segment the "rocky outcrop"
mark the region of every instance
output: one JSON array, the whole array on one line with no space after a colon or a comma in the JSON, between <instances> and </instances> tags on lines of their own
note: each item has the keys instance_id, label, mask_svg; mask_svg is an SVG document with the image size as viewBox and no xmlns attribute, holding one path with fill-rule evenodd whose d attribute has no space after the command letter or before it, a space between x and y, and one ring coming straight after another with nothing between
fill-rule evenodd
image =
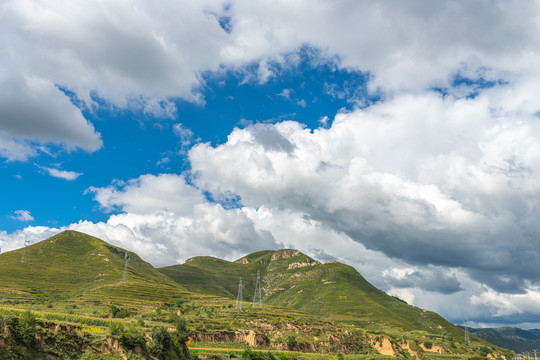
<instances>
[{"instance_id":1,"label":"rocky outcrop","mask_svg":"<svg viewBox=\"0 0 540 360\"><path fill-rule=\"evenodd\" d=\"M314 262L297 262L289 264L288 268L289 270L299 268L308 266L312 266L319 265L320 263L316 261L312 261Z\"/></svg>"},{"instance_id":2,"label":"rocky outcrop","mask_svg":"<svg viewBox=\"0 0 540 360\"><path fill-rule=\"evenodd\" d=\"M370 343L371 347L381 354L396 357L401 357L405 356L419 359L423 358L423 354L427 352L442 354L448 353L448 350L440 346L429 344L427 347L424 343L412 346L411 342L403 340L393 340L390 338L380 335L382 336L371 336Z\"/></svg>"},{"instance_id":3,"label":"rocky outcrop","mask_svg":"<svg viewBox=\"0 0 540 360\"><path fill-rule=\"evenodd\" d=\"M100 353L103 354L116 354L120 355L123 359L127 360L128 359L122 348L118 339L114 339L114 338L109 337L105 340L107 341L102 345Z\"/></svg>"},{"instance_id":4,"label":"rocky outcrop","mask_svg":"<svg viewBox=\"0 0 540 360\"><path fill-rule=\"evenodd\" d=\"M298 255L301 253L297 250L278 250L272 255L271 260L272 261L274 261L279 259L290 258Z\"/></svg>"},{"instance_id":5,"label":"rocky outcrop","mask_svg":"<svg viewBox=\"0 0 540 360\"><path fill-rule=\"evenodd\" d=\"M244 257L245 258L242 258L238 260L235 261L235 263L244 264L248 264L249 262L249 260L248 259Z\"/></svg>"},{"instance_id":6,"label":"rocky outcrop","mask_svg":"<svg viewBox=\"0 0 540 360\"><path fill-rule=\"evenodd\" d=\"M429 352L437 353L441 354L446 353L446 350L440 346L429 344L429 346L427 346L423 343L419 344L419 345L424 351Z\"/></svg>"},{"instance_id":7,"label":"rocky outcrop","mask_svg":"<svg viewBox=\"0 0 540 360\"><path fill-rule=\"evenodd\" d=\"M392 344L388 338L382 336L378 336L373 339L371 344L373 348L379 352L379 354L390 356L396 356L396 353L394 349Z\"/></svg>"}]
</instances>

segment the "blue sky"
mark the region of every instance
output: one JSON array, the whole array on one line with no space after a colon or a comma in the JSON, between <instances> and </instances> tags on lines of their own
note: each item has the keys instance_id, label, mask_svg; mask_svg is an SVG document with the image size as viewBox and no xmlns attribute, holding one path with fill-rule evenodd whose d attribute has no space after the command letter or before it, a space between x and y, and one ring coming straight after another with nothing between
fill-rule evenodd
<instances>
[{"instance_id":1,"label":"blue sky","mask_svg":"<svg viewBox=\"0 0 540 360\"><path fill-rule=\"evenodd\" d=\"M1 219L0 228L10 232L22 229L29 224L36 224L55 227L68 225L81 220L106 221L110 213L103 211L87 191L91 187L105 187L118 180L127 180L143 174L181 173L190 169L186 155L189 147L198 142L208 142L215 146L226 142L228 136L235 127L243 128L254 123L272 124L285 120L294 120L311 129L331 126L331 120L337 112L345 112L377 100L376 94L369 94L367 87L368 75L361 72L337 68L333 61L314 66L308 49L300 53L302 60L293 67L282 69L279 64L273 64L281 74L262 84L255 78L249 78L249 73L238 73L233 71L211 72L203 74L204 85L199 89L202 101L192 102L174 98L175 111L172 116L153 116L140 111L116 108L108 105L103 99L94 99L101 105L95 110L84 109L85 117L91 121L103 139L104 147L95 153L90 153L51 148L53 154L41 153L30 161L17 163L4 162L3 167L6 173L5 184L1 209L5 216ZM44 168L72 171L80 174L75 180L69 180L52 176ZM27 209L35 220L21 222L13 212L21 209ZM173 128L178 125L189 134L182 145L182 136ZM78 104L77 96L64 89L74 103Z\"/></svg>"},{"instance_id":2,"label":"blue sky","mask_svg":"<svg viewBox=\"0 0 540 360\"><path fill-rule=\"evenodd\" d=\"M114 3L27 0L5 2L0 13L0 151L0 245L4 252L21 247L25 240L37 242L67 228L82 231L137 252L156 266L170 265L198 255L213 255L232 260L259 249L296 248L323 261L335 259L351 264L376 286L417 306L434 310L456 323L468 317L473 325L505 324L529 327L540 326L539 238L540 192L540 106L535 96L540 92L539 5L534 1L493 3L464 1L339 2L237 1L163 2L158 5L136 0Z\"/></svg>"}]
</instances>

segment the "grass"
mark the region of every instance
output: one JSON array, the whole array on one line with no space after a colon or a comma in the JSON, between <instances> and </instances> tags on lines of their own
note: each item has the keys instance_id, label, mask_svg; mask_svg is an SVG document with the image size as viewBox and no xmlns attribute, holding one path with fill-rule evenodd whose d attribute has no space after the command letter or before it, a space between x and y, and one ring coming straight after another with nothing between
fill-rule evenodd
<instances>
[{"instance_id":1,"label":"grass","mask_svg":"<svg viewBox=\"0 0 540 360\"><path fill-rule=\"evenodd\" d=\"M148 333L155 327L171 327L176 314L180 312L193 333L216 339L240 331L250 331L268 339L268 344L262 346L272 350L292 348L287 344L295 343L297 348L314 353L324 354L323 358L334 358L338 349L357 354L347 354L346 359L380 357L368 343L374 338L383 336L398 344L413 340L418 344L428 341L467 357L477 354L463 346L463 331L449 323L436 314L413 307L388 295L369 284L354 268L338 263L317 264L314 260L302 254L271 260L276 251L264 251L246 255L247 265L209 257L197 257L186 263L157 270L131 252L128 281L121 282L125 261L124 250L87 235L72 231L68 231L31 246L27 250L27 263L21 263L22 250L0 254L0 316L18 316L30 308L41 323L75 326L81 334L95 338L99 342L108 336L111 324L120 323L127 329L136 329ZM250 297L253 293L257 271L261 272L264 308L250 308ZM243 277L245 300L243 309L235 309L239 276ZM247 342L220 342L216 348L233 349L239 345L247 348ZM473 349L491 346L473 336ZM112 318L111 305L122 310L123 318ZM425 358L452 358L453 355L439 356L425 352ZM294 353L290 356L300 358L313 358L318 356ZM316 264L301 267L297 264ZM501 351L491 345L493 351Z\"/></svg>"},{"instance_id":2,"label":"grass","mask_svg":"<svg viewBox=\"0 0 540 360\"><path fill-rule=\"evenodd\" d=\"M274 251L264 251L245 256L249 263L242 264L209 257L197 257L184 264L158 269L190 291L235 299L237 295L239 277L243 279L243 292L248 301L254 291L257 269L261 272L264 303L299 311L334 321L345 323L368 329L395 332L422 330L432 333L458 337L462 337L463 331L446 321L437 314L411 306L379 290L367 282L354 268L337 262L310 266L294 267L295 264L314 263L314 260L299 252L296 256L271 261Z\"/></svg>"}]
</instances>

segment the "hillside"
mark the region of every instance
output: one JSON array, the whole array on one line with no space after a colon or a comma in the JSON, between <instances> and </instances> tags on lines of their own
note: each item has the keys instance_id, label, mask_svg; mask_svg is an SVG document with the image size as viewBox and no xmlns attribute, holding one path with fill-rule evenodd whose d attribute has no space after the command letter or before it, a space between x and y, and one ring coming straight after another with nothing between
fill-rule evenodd
<instances>
[{"instance_id":1,"label":"hillside","mask_svg":"<svg viewBox=\"0 0 540 360\"><path fill-rule=\"evenodd\" d=\"M70 299L74 298L98 300L102 298L120 298L129 297L141 299L155 297L156 293L165 293L188 294L185 289L156 270L136 254L114 246L94 237L75 231L65 231L57 235L26 248L26 262L22 262L24 249L15 250L0 255L0 293L4 300L21 301ZM130 257L128 268L128 282L122 282L126 252Z\"/></svg>"},{"instance_id":2,"label":"hillside","mask_svg":"<svg viewBox=\"0 0 540 360\"><path fill-rule=\"evenodd\" d=\"M237 296L239 277L243 278L243 288L244 300L249 301L253 298L257 269L261 272L263 299L265 304L294 309L334 321L352 324L363 328L388 331L415 330L425 331L436 334L445 334L461 339L463 331L449 323L437 314L411 306L377 289L368 282L352 267L336 262L321 263L295 250L280 250L253 253L234 262L208 257L197 257L189 260L184 264L160 268L161 272L191 291L228 297L235 300Z\"/></svg>"},{"instance_id":3,"label":"hillside","mask_svg":"<svg viewBox=\"0 0 540 360\"><path fill-rule=\"evenodd\" d=\"M73 231L66 231L26 248L26 261L22 261L24 248L0 255L0 325L4 324L2 332L0 328L0 358L26 359L29 345L38 356L29 358L76 358L90 354L108 354L115 358L136 354L135 358L152 358L161 347L172 342L167 336L176 328L182 330L174 351L184 348L187 340L193 350L202 356L211 356L212 350L227 359L231 351L238 353L248 348L281 352L279 358L308 359L299 354L308 353L318 358L332 359L337 352L362 357L384 358L388 356L428 359L444 355L446 359L469 358L478 355L500 358L512 355L473 336L470 347L463 343L463 330L453 326L437 315L408 305L383 293L371 285L352 267L334 262L323 264L295 250L261 251L232 262L210 257L196 257L183 264L156 270L137 255L88 235ZM264 307L248 307L252 299L257 272L261 272ZM235 305L240 276L244 284L244 306L239 310ZM126 252L129 256L127 281L123 281Z\"/></svg>"},{"instance_id":4,"label":"hillside","mask_svg":"<svg viewBox=\"0 0 540 360\"><path fill-rule=\"evenodd\" d=\"M534 350L540 351L540 333L538 329L526 330L510 327L501 327L499 328L468 328L469 331L476 336L498 346L515 351L519 353L526 352L531 352Z\"/></svg>"}]
</instances>

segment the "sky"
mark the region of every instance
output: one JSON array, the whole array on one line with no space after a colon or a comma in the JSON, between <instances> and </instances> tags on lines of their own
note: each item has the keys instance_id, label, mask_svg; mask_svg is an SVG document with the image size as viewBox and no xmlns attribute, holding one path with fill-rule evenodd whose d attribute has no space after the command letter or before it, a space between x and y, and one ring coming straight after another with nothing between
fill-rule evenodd
<instances>
[{"instance_id":1,"label":"sky","mask_svg":"<svg viewBox=\"0 0 540 360\"><path fill-rule=\"evenodd\" d=\"M488 1L482 0L328 1L141 1L5 0L0 3L0 245L4 252L22 247L26 240L34 243L67 229L82 231L136 252L156 267L181 263L192 256L207 255L233 260L253 251L293 247L321 261L336 260L355 266L373 285L414 305L438 312L453 323L475 326L509 325L527 328L540 327L540 19L540 2L531 0Z\"/></svg>"}]
</instances>

